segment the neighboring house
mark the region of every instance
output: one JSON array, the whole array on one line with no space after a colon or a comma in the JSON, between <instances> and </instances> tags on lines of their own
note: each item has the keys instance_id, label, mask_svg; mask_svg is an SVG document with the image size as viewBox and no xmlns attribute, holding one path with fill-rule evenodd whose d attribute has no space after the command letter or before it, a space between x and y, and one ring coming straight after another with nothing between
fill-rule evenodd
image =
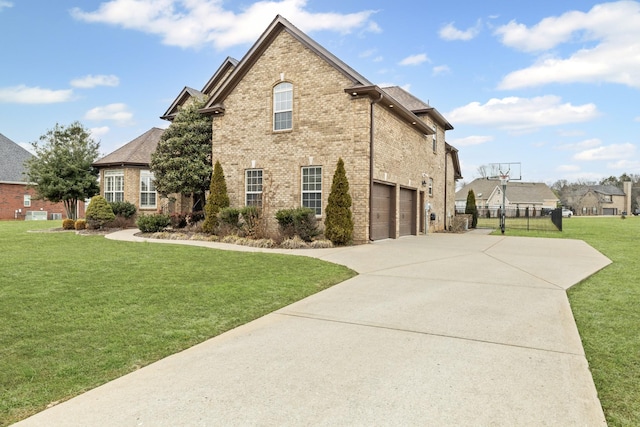
<instances>
[{"instance_id":1,"label":"neighboring house","mask_svg":"<svg viewBox=\"0 0 640 427\"><path fill-rule=\"evenodd\" d=\"M100 193L108 202L121 201L127 201L135 205L139 213L154 213L161 210L171 213L183 210L191 204L180 196L174 196L164 199L160 198L155 188L153 174L150 170L151 155L155 150L164 130L154 127L111 153L93 163L93 166L99 169Z\"/></svg>"},{"instance_id":2,"label":"neighboring house","mask_svg":"<svg viewBox=\"0 0 640 427\"><path fill-rule=\"evenodd\" d=\"M63 203L54 203L36 199L36 189L28 187L25 162L34 156L23 148L0 133L0 220L15 219L61 219L66 218L66 212ZM84 203L79 200L78 209L78 216L84 216Z\"/></svg>"},{"instance_id":3,"label":"neighboring house","mask_svg":"<svg viewBox=\"0 0 640 427\"><path fill-rule=\"evenodd\" d=\"M418 234L422 232L442 230L449 226L454 212L455 181L461 177L457 150L445 142L445 132L454 128L437 110L398 87L382 88L373 84L283 18L278 15L240 62L228 58L200 92L185 88L163 117L170 119L178 107L190 96L202 94L208 96L208 101L202 112L213 116L213 162L219 160L223 168L232 206L260 205L272 229L277 225L273 217L278 209L306 206L314 209L318 219L324 220L334 172L339 158L343 158L353 202L354 241L358 242ZM431 208L425 216L425 206Z\"/></svg>"},{"instance_id":4,"label":"neighboring house","mask_svg":"<svg viewBox=\"0 0 640 427\"><path fill-rule=\"evenodd\" d=\"M537 183L513 181L509 181L506 188L505 207L507 211L520 209L523 213L528 207L530 215L540 215L543 211L554 209L558 206L559 200L548 186L543 183ZM503 202L503 189L500 181L483 178L478 178L457 191L455 200L457 212L464 212L469 191L473 189L479 214L484 215L488 211L492 217L498 216L498 211L501 207Z\"/></svg>"},{"instance_id":5,"label":"neighboring house","mask_svg":"<svg viewBox=\"0 0 640 427\"><path fill-rule=\"evenodd\" d=\"M630 212L631 206L631 182L625 182L628 189L627 193L615 186L611 185L584 185L576 186L565 193L565 205L569 208L577 215L589 216L594 215L618 215L624 212Z\"/></svg>"}]
</instances>

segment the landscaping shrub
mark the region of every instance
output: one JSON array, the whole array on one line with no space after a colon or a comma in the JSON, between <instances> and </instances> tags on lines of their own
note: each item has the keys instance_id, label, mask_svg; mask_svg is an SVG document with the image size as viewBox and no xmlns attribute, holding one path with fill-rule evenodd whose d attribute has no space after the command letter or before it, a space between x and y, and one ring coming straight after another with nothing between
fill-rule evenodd
<instances>
[{"instance_id":1,"label":"landscaping shrub","mask_svg":"<svg viewBox=\"0 0 640 427\"><path fill-rule=\"evenodd\" d=\"M340 158L337 164L336 170L334 174L330 193L326 210L325 229L325 235L333 244L340 245L351 243L354 225L351 210L352 200L349 191L349 183L347 178L343 160Z\"/></svg>"},{"instance_id":2,"label":"landscaping shrub","mask_svg":"<svg viewBox=\"0 0 640 427\"><path fill-rule=\"evenodd\" d=\"M74 228L75 222L73 219L67 218L68 219L64 219L62 223L62 228L65 230L73 230Z\"/></svg>"},{"instance_id":3,"label":"landscaping shrub","mask_svg":"<svg viewBox=\"0 0 640 427\"><path fill-rule=\"evenodd\" d=\"M306 242L311 242L314 238L320 234L314 210L306 207L299 207L299 208L279 210L276 214L275 217L278 222L280 231L284 238L291 238L296 235Z\"/></svg>"},{"instance_id":4,"label":"landscaping shrub","mask_svg":"<svg viewBox=\"0 0 640 427\"><path fill-rule=\"evenodd\" d=\"M240 226L240 210L236 208L227 207L220 210L218 214L218 225L215 231L216 234L223 236L230 234L237 234L239 230Z\"/></svg>"},{"instance_id":5,"label":"landscaping shrub","mask_svg":"<svg viewBox=\"0 0 640 427\"><path fill-rule=\"evenodd\" d=\"M136 206L132 203L127 201L119 201L117 202L109 202L109 206L110 205L114 214L121 217L128 219L133 218L137 212Z\"/></svg>"},{"instance_id":6,"label":"landscaping shrub","mask_svg":"<svg viewBox=\"0 0 640 427\"><path fill-rule=\"evenodd\" d=\"M150 215L142 215L138 218L136 223L141 232L148 233L159 232L163 230L168 227L171 223L171 219L169 215L163 214L152 214Z\"/></svg>"},{"instance_id":7,"label":"landscaping shrub","mask_svg":"<svg viewBox=\"0 0 640 427\"><path fill-rule=\"evenodd\" d=\"M478 212L476 204L475 194L473 190L469 190L467 197L466 205L465 210L465 214L469 214L472 215L472 221L470 225L469 224L470 228L476 228L478 220Z\"/></svg>"},{"instance_id":8,"label":"landscaping shrub","mask_svg":"<svg viewBox=\"0 0 640 427\"><path fill-rule=\"evenodd\" d=\"M92 197L89 206L86 211L85 215L88 228L93 229L100 229L109 222L114 220L115 216L111 207L104 197L97 195Z\"/></svg>"},{"instance_id":9,"label":"landscaping shrub","mask_svg":"<svg viewBox=\"0 0 640 427\"><path fill-rule=\"evenodd\" d=\"M255 206L246 206L241 209L240 212L243 221L242 227L247 236L254 238L258 237L259 231L258 229L260 224L261 214L261 209Z\"/></svg>"},{"instance_id":10,"label":"landscaping shrub","mask_svg":"<svg viewBox=\"0 0 640 427\"><path fill-rule=\"evenodd\" d=\"M210 193L205 206L205 219L202 225L203 231L212 234L215 232L218 225L218 214L220 210L229 207L230 203L227 191L226 183L222 167L219 161L216 161L210 185Z\"/></svg>"},{"instance_id":11,"label":"landscaping shrub","mask_svg":"<svg viewBox=\"0 0 640 427\"><path fill-rule=\"evenodd\" d=\"M182 213L174 213L170 215L170 223L172 228L176 229L183 228L187 226L187 219L186 214Z\"/></svg>"},{"instance_id":12,"label":"landscaping shrub","mask_svg":"<svg viewBox=\"0 0 640 427\"><path fill-rule=\"evenodd\" d=\"M78 219L74 224L75 230L82 230L86 229L86 220L82 219Z\"/></svg>"},{"instance_id":13,"label":"landscaping shrub","mask_svg":"<svg viewBox=\"0 0 640 427\"><path fill-rule=\"evenodd\" d=\"M196 211L186 214L187 225L192 225L204 220L205 216L205 212L203 211Z\"/></svg>"},{"instance_id":14,"label":"landscaping shrub","mask_svg":"<svg viewBox=\"0 0 640 427\"><path fill-rule=\"evenodd\" d=\"M293 236L292 238L284 240L281 244L280 247L284 249L304 249L309 248L309 245L303 240L299 237L297 236Z\"/></svg>"}]
</instances>

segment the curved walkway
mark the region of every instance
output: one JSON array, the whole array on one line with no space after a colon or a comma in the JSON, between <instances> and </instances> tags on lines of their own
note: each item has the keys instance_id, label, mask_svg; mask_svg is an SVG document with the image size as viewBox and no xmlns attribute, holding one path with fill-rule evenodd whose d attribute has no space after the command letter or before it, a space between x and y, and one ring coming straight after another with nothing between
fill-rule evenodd
<instances>
[{"instance_id":1,"label":"curved walkway","mask_svg":"<svg viewBox=\"0 0 640 427\"><path fill-rule=\"evenodd\" d=\"M416 425L593 426L606 424L566 295L566 289L608 265L611 261L585 243L577 240L524 238L467 233L463 234L437 234L380 241L372 244L342 248L311 250L277 250L286 253L315 257L348 266L361 274L354 278L88 392L17 424L21 426L177 426ZM222 249L261 251L257 249L205 242L160 241L135 237L131 229L106 236L111 239L203 246Z\"/></svg>"}]
</instances>

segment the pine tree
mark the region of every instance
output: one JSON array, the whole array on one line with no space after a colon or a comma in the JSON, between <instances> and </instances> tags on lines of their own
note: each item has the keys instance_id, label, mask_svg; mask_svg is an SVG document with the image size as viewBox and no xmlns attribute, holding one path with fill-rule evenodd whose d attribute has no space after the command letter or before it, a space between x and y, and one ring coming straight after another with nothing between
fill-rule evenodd
<instances>
[{"instance_id":1,"label":"pine tree","mask_svg":"<svg viewBox=\"0 0 640 427\"><path fill-rule=\"evenodd\" d=\"M343 161L340 157L335 171L326 209L325 230L325 237L338 246L350 243L352 240L354 226L351 209L352 201L349 191L349 185Z\"/></svg>"},{"instance_id":2,"label":"pine tree","mask_svg":"<svg viewBox=\"0 0 640 427\"><path fill-rule=\"evenodd\" d=\"M205 219L202 227L204 232L214 233L218 223L218 214L222 208L230 207L230 201L227 192L227 186L222 167L219 161L216 161L211 180L209 197L208 197L205 208Z\"/></svg>"},{"instance_id":3,"label":"pine tree","mask_svg":"<svg viewBox=\"0 0 640 427\"><path fill-rule=\"evenodd\" d=\"M170 125L163 134L151 159L150 169L154 174L154 183L158 192L165 196L172 193L177 193L194 198L192 211L200 211L204 209L205 192L209 188L212 170L212 118L202 114L198 111L205 105L206 99L192 99L182 107Z\"/></svg>"},{"instance_id":4,"label":"pine tree","mask_svg":"<svg viewBox=\"0 0 640 427\"><path fill-rule=\"evenodd\" d=\"M465 214L472 214L472 221L471 228L476 228L478 219L478 213L476 203L475 194L473 190L469 190L467 197L467 200L465 210Z\"/></svg>"}]
</instances>

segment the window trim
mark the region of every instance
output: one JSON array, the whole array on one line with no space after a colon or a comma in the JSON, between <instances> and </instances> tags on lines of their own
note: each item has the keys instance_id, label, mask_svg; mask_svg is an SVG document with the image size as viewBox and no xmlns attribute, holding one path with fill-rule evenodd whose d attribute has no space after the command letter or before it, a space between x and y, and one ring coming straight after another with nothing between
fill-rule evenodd
<instances>
[{"instance_id":1,"label":"window trim","mask_svg":"<svg viewBox=\"0 0 640 427\"><path fill-rule=\"evenodd\" d=\"M124 169L119 169L115 170L104 170L104 180L103 191L105 199L109 202L120 201L124 201L124 191L125 187L124 178ZM108 191L110 180L113 190ZM121 194L121 199L115 196L117 194ZM120 185L120 191L117 187L118 180ZM120 177L120 180L115 179Z\"/></svg>"},{"instance_id":2,"label":"window trim","mask_svg":"<svg viewBox=\"0 0 640 427\"><path fill-rule=\"evenodd\" d=\"M245 206L256 206L261 209L262 205L262 197L264 185L264 173L263 169L257 168L245 169L245 183L244 187L245 197L244 195ZM249 195L258 195L255 201L249 202ZM259 190L249 190L250 185L254 186L259 186ZM259 183L257 182L255 183L251 182L250 184L250 179L255 179L259 179ZM256 174L254 177L249 175L255 172Z\"/></svg>"},{"instance_id":3,"label":"window trim","mask_svg":"<svg viewBox=\"0 0 640 427\"><path fill-rule=\"evenodd\" d=\"M272 92L272 105L273 109L272 122L272 129L274 132L291 131L293 128L293 84L286 81L282 81L274 86ZM290 127L277 128L278 119L276 120L277 114L290 113ZM290 100L281 100L278 95L287 93L290 93ZM280 108L283 102L287 108Z\"/></svg>"},{"instance_id":4,"label":"window trim","mask_svg":"<svg viewBox=\"0 0 640 427\"><path fill-rule=\"evenodd\" d=\"M301 169L301 206L305 207L309 207L315 211L315 216L320 218L323 214L322 198L323 182L323 170L322 166L316 165L310 165L308 166L303 166ZM319 185L321 189L307 190L304 189L305 184L304 179L305 176L304 173L305 170L310 170L312 169L316 169L316 173L312 176L320 176L320 182L308 183L309 184ZM305 202L304 198L305 194L319 194L319 198L320 206L318 207L305 206ZM319 207L319 213L317 212Z\"/></svg>"},{"instance_id":5,"label":"window trim","mask_svg":"<svg viewBox=\"0 0 640 427\"><path fill-rule=\"evenodd\" d=\"M149 170L141 170L139 182L140 182L139 191L139 205L140 209L153 209L157 208L157 192L155 187L154 178L154 174ZM149 200L149 196L153 195L153 204L148 204L150 203L143 204L143 194L147 194L147 201ZM147 181L146 184L148 186L148 190L144 191L142 187L145 182L143 181Z\"/></svg>"},{"instance_id":6,"label":"window trim","mask_svg":"<svg viewBox=\"0 0 640 427\"><path fill-rule=\"evenodd\" d=\"M23 197L23 206L26 207L31 207L31 195L27 194L26 193Z\"/></svg>"}]
</instances>

